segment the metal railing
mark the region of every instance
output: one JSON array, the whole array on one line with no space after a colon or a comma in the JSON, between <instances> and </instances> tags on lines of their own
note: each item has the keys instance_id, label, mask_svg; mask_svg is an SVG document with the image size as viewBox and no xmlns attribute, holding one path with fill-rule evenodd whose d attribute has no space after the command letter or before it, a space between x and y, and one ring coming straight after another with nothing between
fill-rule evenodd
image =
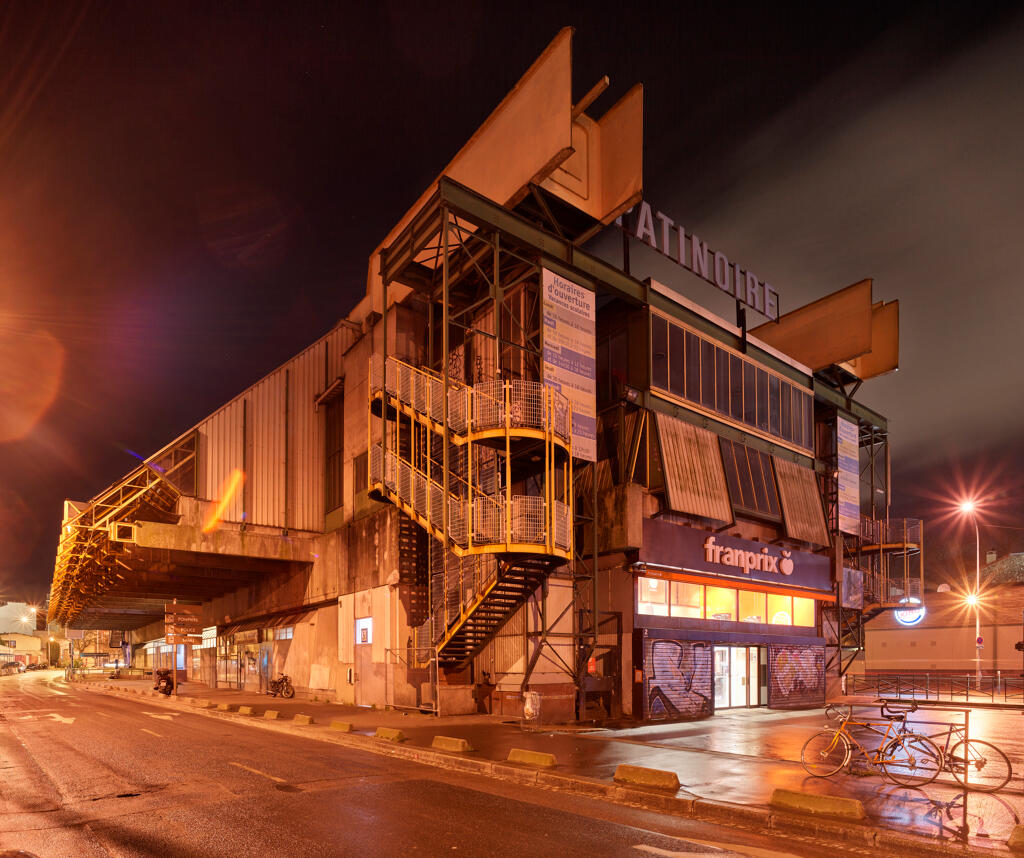
<instances>
[{"instance_id":1,"label":"metal railing","mask_svg":"<svg viewBox=\"0 0 1024 858\"><path fill-rule=\"evenodd\" d=\"M1024 705L1024 678L1019 674L1008 675L998 672L994 674L983 674L981 678L971 674L940 674L918 673L880 674L847 674L846 679L846 694L871 694L881 697L906 699L957 702L986 702Z\"/></svg>"},{"instance_id":2,"label":"metal railing","mask_svg":"<svg viewBox=\"0 0 1024 858\"><path fill-rule=\"evenodd\" d=\"M484 382L471 387L449 379L448 386L448 425L455 433L478 432L504 428L549 431L568 444L571 438L571 408L568 398L551 387L540 382L517 380ZM370 374L371 393L383 391L437 423L442 422L444 414L444 380L435 374L396 359L375 354L371 357Z\"/></svg>"},{"instance_id":3,"label":"metal railing","mask_svg":"<svg viewBox=\"0 0 1024 858\"><path fill-rule=\"evenodd\" d=\"M564 552L571 548L571 507L557 500L548 505L543 498L532 495L512 495L509 504L504 494L492 495L473 491L472 499L448 493L448 534L455 543L463 548L479 545L503 545L509 543L528 545L553 545ZM379 444L370 447L370 484L384 486L438 531L443 530L444 486Z\"/></svg>"}]
</instances>

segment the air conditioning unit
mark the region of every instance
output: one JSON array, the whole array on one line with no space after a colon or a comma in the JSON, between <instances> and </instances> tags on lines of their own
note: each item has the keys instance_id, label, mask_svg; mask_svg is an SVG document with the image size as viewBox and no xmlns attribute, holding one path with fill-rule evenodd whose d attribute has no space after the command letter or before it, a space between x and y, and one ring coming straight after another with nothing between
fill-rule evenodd
<instances>
[{"instance_id":1,"label":"air conditioning unit","mask_svg":"<svg viewBox=\"0 0 1024 858\"><path fill-rule=\"evenodd\" d=\"M136 542L136 524L129 522L113 522L109 527L110 540L114 542L127 543L132 543Z\"/></svg>"}]
</instances>

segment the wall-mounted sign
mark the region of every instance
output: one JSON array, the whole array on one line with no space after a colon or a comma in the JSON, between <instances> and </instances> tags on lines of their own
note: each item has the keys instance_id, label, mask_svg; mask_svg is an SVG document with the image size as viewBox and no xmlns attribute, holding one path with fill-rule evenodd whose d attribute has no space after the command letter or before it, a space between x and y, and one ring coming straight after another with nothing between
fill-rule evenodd
<instances>
[{"instance_id":1,"label":"wall-mounted sign","mask_svg":"<svg viewBox=\"0 0 1024 858\"><path fill-rule=\"evenodd\" d=\"M572 410L572 453L574 457L590 461L596 461L596 390L595 297L594 293L544 268L543 273L543 382L558 390L569 399Z\"/></svg>"},{"instance_id":2,"label":"wall-mounted sign","mask_svg":"<svg viewBox=\"0 0 1024 858\"><path fill-rule=\"evenodd\" d=\"M858 428L856 423L837 417L837 443L838 465L837 471L838 505L838 526L840 531L854 535L859 534L860 518L860 480Z\"/></svg>"},{"instance_id":3,"label":"wall-mounted sign","mask_svg":"<svg viewBox=\"0 0 1024 858\"><path fill-rule=\"evenodd\" d=\"M656 519L645 518L643 522L643 545L638 556L639 562L672 570L697 572L735 580L759 581L766 584L797 587L831 593L831 560L826 556L794 550L696 529Z\"/></svg>"},{"instance_id":4,"label":"wall-mounted sign","mask_svg":"<svg viewBox=\"0 0 1024 858\"><path fill-rule=\"evenodd\" d=\"M633 237L647 244L681 266L747 306L773 320L777 320L779 315L779 295L772 286L752 272L729 260L723 252L713 250L695 234L687 234L685 228L661 212L654 209L645 201L616 220L617 224Z\"/></svg>"}]
</instances>

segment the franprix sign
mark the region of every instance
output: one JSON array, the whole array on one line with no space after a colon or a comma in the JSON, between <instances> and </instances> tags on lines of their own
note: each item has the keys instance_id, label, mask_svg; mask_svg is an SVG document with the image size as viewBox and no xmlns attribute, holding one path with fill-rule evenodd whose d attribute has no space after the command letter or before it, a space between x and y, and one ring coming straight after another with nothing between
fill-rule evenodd
<instances>
[{"instance_id":1,"label":"franprix sign","mask_svg":"<svg viewBox=\"0 0 1024 858\"><path fill-rule=\"evenodd\" d=\"M543 268L543 381L568 397L572 412L572 453L574 457L590 461L596 461L596 396L595 297L594 293L548 270Z\"/></svg>"},{"instance_id":2,"label":"franprix sign","mask_svg":"<svg viewBox=\"0 0 1024 858\"><path fill-rule=\"evenodd\" d=\"M773 321L777 321L779 314L779 295L771 285L749 270L741 268L739 263L731 262L724 253L712 249L695 234L687 234L685 228L661 212L654 209L644 200L636 207L617 219L616 223L629 235L647 244L684 268L713 285L739 302L750 307Z\"/></svg>"},{"instance_id":3,"label":"franprix sign","mask_svg":"<svg viewBox=\"0 0 1024 858\"><path fill-rule=\"evenodd\" d=\"M831 561L828 557L692 528L656 519L643 519L643 547L639 553L639 562L682 572L690 571L729 579L755 581L767 584L831 593Z\"/></svg>"}]
</instances>

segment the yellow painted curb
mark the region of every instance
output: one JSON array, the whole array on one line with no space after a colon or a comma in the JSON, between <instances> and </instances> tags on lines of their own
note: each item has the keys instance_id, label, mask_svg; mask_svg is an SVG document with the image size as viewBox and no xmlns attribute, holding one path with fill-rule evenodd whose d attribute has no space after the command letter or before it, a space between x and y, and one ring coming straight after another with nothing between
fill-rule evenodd
<instances>
[{"instance_id":1,"label":"yellow painted curb","mask_svg":"<svg viewBox=\"0 0 1024 858\"><path fill-rule=\"evenodd\" d=\"M271 720L279 718L279 710L265 710L263 717L266 719L271 719Z\"/></svg>"},{"instance_id":2,"label":"yellow painted curb","mask_svg":"<svg viewBox=\"0 0 1024 858\"><path fill-rule=\"evenodd\" d=\"M462 753L470 752L474 750L468 741L462 738L443 736L438 735L433 738L432 747L436 749Z\"/></svg>"},{"instance_id":3,"label":"yellow painted curb","mask_svg":"<svg viewBox=\"0 0 1024 858\"><path fill-rule=\"evenodd\" d=\"M550 753L512 748L507 757L507 762L518 763L533 766L547 768L555 767L557 763L554 755Z\"/></svg>"},{"instance_id":4,"label":"yellow painted curb","mask_svg":"<svg viewBox=\"0 0 1024 858\"><path fill-rule=\"evenodd\" d=\"M862 802L857 799L817 794L777 788L773 791L769 805L782 809L817 815L859 820L866 818L866 813Z\"/></svg>"},{"instance_id":5,"label":"yellow painted curb","mask_svg":"<svg viewBox=\"0 0 1024 858\"><path fill-rule=\"evenodd\" d=\"M618 783L677 791L680 785L676 772L643 767L625 764L621 764L617 767L613 780Z\"/></svg>"},{"instance_id":6,"label":"yellow painted curb","mask_svg":"<svg viewBox=\"0 0 1024 858\"><path fill-rule=\"evenodd\" d=\"M375 734L375 738L398 743L405 741L405 737L401 730L395 728L381 727L377 727Z\"/></svg>"},{"instance_id":7,"label":"yellow painted curb","mask_svg":"<svg viewBox=\"0 0 1024 858\"><path fill-rule=\"evenodd\" d=\"M242 715L253 715L254 710L252 706L239 706L238 713Z\"/></svg>"},{"instance_id":8,"label":"yellow painted curb","mask_svg":"<svg viewBox=\"0 0 1024 858\"><path fill-rule=\"evenodd\" d=\"M220 711L225 711L229 712L234 710L234 704L226 703L219 703L216 708Z\"/></svg>"},{"instance_id":9,"label":"yellow painted curb","mask_svg":"<svg viewBox=\"0 0 1024 858\"><path fill-rule=\"evenodd\" d=\"M349 722L338 720L332 720L329 726L330 730L342 732L352 732L354 726Z\"/></svg>"},{"instance_id":10,"label":"yellow painted curb","mask_svg":"<svg viewBox=\"0 0 1024 858\"><path fill-rule=\"evenodd\" d=\"M295 724L305 725L309 725L314 723L314 717L309 715L299 713L295 715L293 720Z\"/></svg>"}]
</instances>

